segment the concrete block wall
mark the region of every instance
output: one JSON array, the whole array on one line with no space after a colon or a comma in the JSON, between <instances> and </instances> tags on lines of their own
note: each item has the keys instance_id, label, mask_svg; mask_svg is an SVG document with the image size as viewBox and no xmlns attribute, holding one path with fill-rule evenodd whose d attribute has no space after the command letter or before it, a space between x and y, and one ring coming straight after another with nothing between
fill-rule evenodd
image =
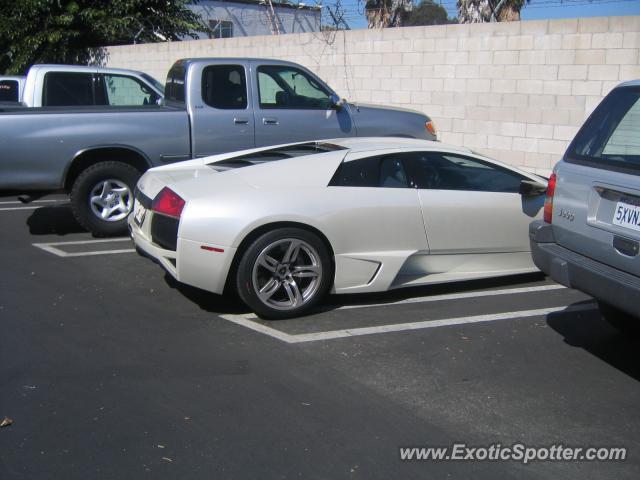
<instances>
[{"instance_id":1,"label":"concrete block wall","mask_svg":"<svg viewBox=\"0 0 640 480\"><path fill-rule=\"evenodd\" d=\"M109 47L107 65L142 70L162 80L174 60L185 57L240 56L279 58L300 63L318 74L340 94L351 101L381 103L420 110L434 118L443 142L465 146L508 163L546 175L563 153L578 128L604 96L621 81L640 78L640 16L626 16L403 28L391 29L312 33Z\"/></svg>"}]
</instances>

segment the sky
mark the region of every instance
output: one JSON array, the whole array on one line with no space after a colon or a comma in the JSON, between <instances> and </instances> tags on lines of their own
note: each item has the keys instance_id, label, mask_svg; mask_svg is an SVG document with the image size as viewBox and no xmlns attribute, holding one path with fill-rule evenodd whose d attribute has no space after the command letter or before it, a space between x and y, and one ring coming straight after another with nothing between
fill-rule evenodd
<instances>
[{"instance_id":1,"label":"sky","mask_svg":"<svg viewBox=\"0 0 640 480\"><path fill-rule=\"evenodd\" d=\"M523 20L528 20L554 18L568 18L594 16L640 15L640 0L531 0L522 10L521 15ZM350 28L366 28L366 21L363 12L364 0L341 0L346 12L346 18ZM446 8L450 17L457 16L456 0L434 0ZM330 3L325 0L325 4Z\"/></svg>"}]
</instances>

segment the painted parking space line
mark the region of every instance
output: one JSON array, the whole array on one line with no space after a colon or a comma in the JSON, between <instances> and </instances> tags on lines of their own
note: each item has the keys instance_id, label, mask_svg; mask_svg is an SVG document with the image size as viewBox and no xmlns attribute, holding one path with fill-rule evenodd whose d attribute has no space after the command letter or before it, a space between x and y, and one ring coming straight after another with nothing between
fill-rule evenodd
<instances>
[{"instance_id":1,"label":"painted parking space line","mask_svg":"<svg viewBox=\"0 0 640 480\"><path fill-rule=\"evenodd\" d=\"M70 201L67 199L42 199L40 200L35 200L27 202L24 202L20 200L6 201L0 201L0 205L4 205L21 204L23 205L33 203L62 203Z\"/></svg>"},{"instance_id":2,"label":"painted parking space line","mask_svg":"<svg viewBox=\"0 0 640 480\"><path fill-rule=\"evenodd\" d=\"M32 210L39 209L44 207L44 205L35 205L33 206L12 207L10 207L0 208L0 211L11 211L28 210Z\"/></svg>"},{"instance_id":3,"label":"painted parking space line","mask_svg":"<svg viewBox=\"0 0 640 480\"><path fill-rule=\"evenodd\" d=\"M46 200L36 200L28 202L23 202L19 200L9 201L0 201L0 211L9 211L32 210L38 209L46 206L50 206L58 204L64 204L70 201L67 199L48 199Z\"/></svg>"},{"instance_id":4,"label":"painted parking space line","mask_svg":"<svg viewBox=\"0 0 640 480\"><path fill-rule=\"evenodd\" d=\"M451 294L447 294L410 298L397 301L383 303L367 304L345 305L337 308L336 310L344 310L375 307L399 305L417 303L423 303L441 301L484 297L536 292L563 289L567 287L556 284L538 286L514 288L495 290L489 290Z\"/></svg>"},{"instance_id":5,"label":"painted parking space line","mask_svg":"<svg viewBox=\"0 0 640 480\"><path fill-rule=\"evenodd\" d=\"M435 295L409 298L392 302L369 304L343 305L333 310L346 310L364 308L370 308L418 303L425 303L450 300L454 300L485 297L492 296L508 295L565 289L565 286L558 284L552 284L550 285L545 285L529 287L523 287L494 290L487 290L450 294ZM254 320L258 318L256 314L246 314L242 317L248 320Z\"/></svg>"},{"instance_id":6,"label":"painted parking space line","mask_svg":"<svg viewBox=\"0 0 640 480\"><path fill-rule=\"evenodd\" d=\"M471 324L504 320L513 320L548 315L553 313L564 312L568 313L595 310L597 307L595 302L583 305L554 307L530 310L515 311L492 314L459 317L444 319L393 324L370 327L366 327L301 334L289 334L248 319L246 315L219 315L224 319L233 323L277 339L290 344L315 342L368 335L434 328L467 324Z\"/></svg>"},{"instance_id":7,"label":"painted parking space line","mask_svg":"<svg viewBox=\"0 0 640 480\"><path fill-rule=\"evenodd\" d=\"M134 248L102 250L95 250L79 252L68 252L57 247L84 245L102 244L116 242L131 242L130 238L126 237L118 237L120 238L89 240L60 242L38 243L31 244L35 247L52 254L63 258L89 256L113 254L118 254L131 253L136 252Z\"/></svg>"}]
</instances>

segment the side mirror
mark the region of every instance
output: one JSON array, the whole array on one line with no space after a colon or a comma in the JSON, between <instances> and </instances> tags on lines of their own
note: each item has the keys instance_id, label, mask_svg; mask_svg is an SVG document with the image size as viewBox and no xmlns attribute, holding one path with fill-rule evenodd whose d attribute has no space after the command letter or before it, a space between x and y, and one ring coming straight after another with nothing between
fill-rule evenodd
<instances>
[{"instance_id":1,"label":"side mirror","mask_svg":"<svg viewBox=\"0 0 640 480\"><path fill-rule=\"evenodd\" d=\"M547 185L537 182L533 180L522 180L519 189L519 193L524 196L533 196L545 194L547 190Z\"/></svg>"},{"instance_id":2,"label":"side mirror","mask_svg":"<svg viewBox=\"0 0 640 480\"><path fill-rule=\"evenodd\" d=\"M333 109L338 110L342 109L345 104L347 103L346 99L340 97L334 94L332 96L331 94L332 107Z\"/></svg>"}]
</instances>

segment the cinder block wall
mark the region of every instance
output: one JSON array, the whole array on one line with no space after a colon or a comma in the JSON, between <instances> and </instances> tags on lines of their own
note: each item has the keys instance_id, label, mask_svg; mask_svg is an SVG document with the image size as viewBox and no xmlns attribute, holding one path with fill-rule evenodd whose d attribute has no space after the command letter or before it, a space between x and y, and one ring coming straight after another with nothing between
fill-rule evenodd
<instances>
[{"instance_id":1,"label":"cinder block wall","mask_svg":"<svg viewBox=\"0 0 640 480\"><path fill-rule=\"evenodd\" d=\"M459 25L264 36L109 47L107 65L142 70L162 80L175 59L187 57L240 56L279 58L297 62L316 72L341 95L352 101L388 104L421 110L435 119L442 141L468 147L503 161L545 174L552 168L581 124L604 96L621 81L640 78L640 16L627 16Z\"/></svg>"}]
</instances>

